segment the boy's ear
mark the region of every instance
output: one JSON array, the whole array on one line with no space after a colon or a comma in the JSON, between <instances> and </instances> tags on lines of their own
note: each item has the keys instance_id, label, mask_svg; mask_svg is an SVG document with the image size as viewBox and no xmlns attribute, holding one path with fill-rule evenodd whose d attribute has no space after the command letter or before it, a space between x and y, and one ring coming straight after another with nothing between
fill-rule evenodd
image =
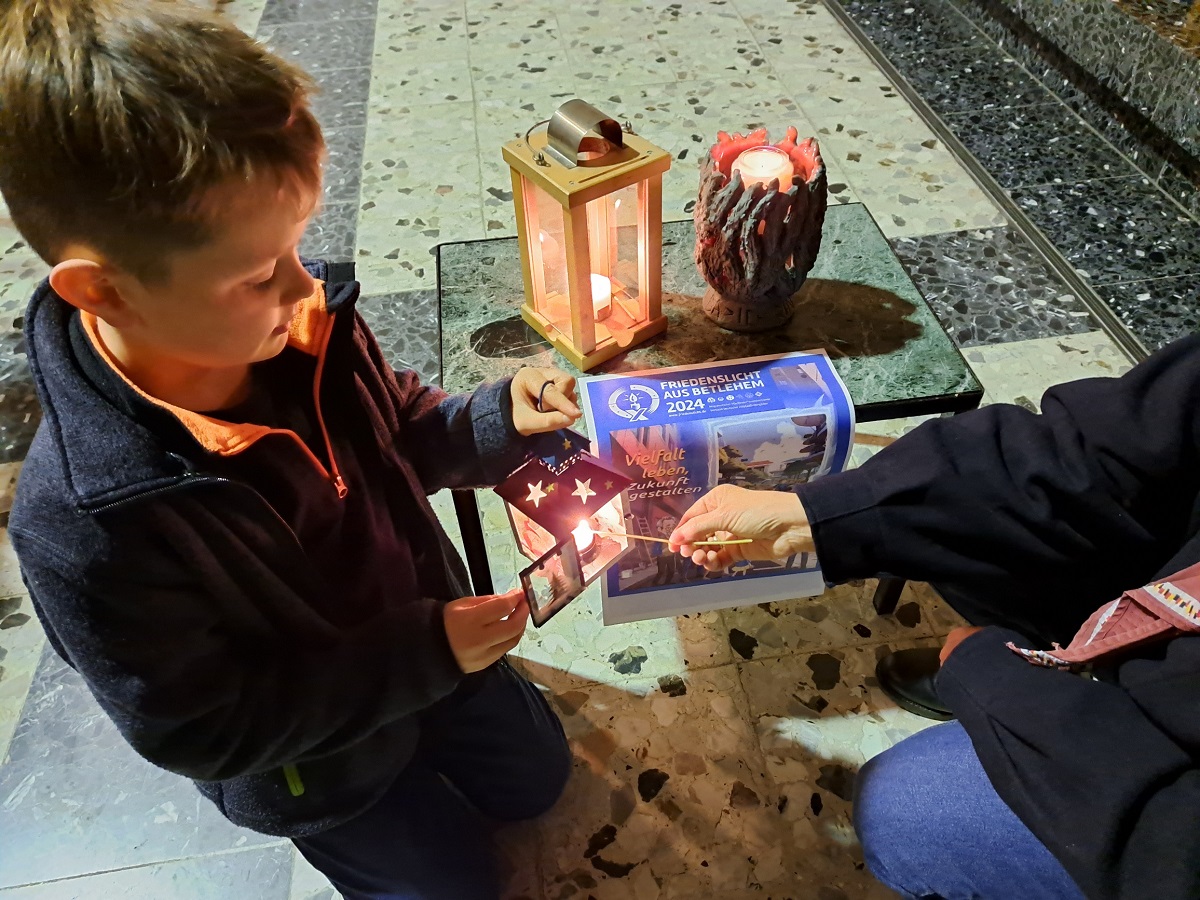
<instances>
[{"instance_id":1,"label":"boy's ear","mask_svg":"<svg viewBox=\"0 0 1200 900\"><path fill-rule=\"evenodd\" d=\"M133 316L132 311L122 298L105 266L101 263L91 260L75 258L60 263L53 268L49 276L50 284L59 296L73 306L93 314L115 328L130 324Z\"/></svg>"}]
</instances>

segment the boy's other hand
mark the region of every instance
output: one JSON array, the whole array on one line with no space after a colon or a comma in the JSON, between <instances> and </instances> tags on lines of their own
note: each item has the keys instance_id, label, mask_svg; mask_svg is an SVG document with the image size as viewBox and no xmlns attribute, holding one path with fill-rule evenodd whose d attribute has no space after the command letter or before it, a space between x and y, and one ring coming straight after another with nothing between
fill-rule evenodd
<instances>
[{"instance_id":1,"label":"boy's other hand","mask_svg":"<svg viewBox=\"0 0 1200 900\"><path fill-rule=\"evenodd\" d=\"M523 437L569 427L581 417L581 411L576 403L576 379L567 373L555 368L543 368L525 367L518 371L511 384L514 426Z\"/></svg>"},{"instance_id":2,"label":"boy's other hand","mask_svg":"<svg viewBox=\"0 0 1200 900\"><path fill-rule=\"evenodd\" d=\"M519 588L505 594L463 598L447 603L444 608L444 625L449 644L459 666L465 674L478 671L491 665L520 642L530 612L523 591Z\"/></svg>"},{"instance_id":3,"label":"boy's other hand","mask_svg":"<svg viewBox=\"0 0 1200 900\"><path fill-rule=\"evenodd\" d=\"M670 548L712 572L721 571L739 561L784 559L793 554L814 549L805 511L797 495L789 492L751 490L731 485L719 485L699 499L683 516L669 538ZM713 548L697 547L696 542L725 539L751 539L752 543Z\"/></svg>"}]
</instances>

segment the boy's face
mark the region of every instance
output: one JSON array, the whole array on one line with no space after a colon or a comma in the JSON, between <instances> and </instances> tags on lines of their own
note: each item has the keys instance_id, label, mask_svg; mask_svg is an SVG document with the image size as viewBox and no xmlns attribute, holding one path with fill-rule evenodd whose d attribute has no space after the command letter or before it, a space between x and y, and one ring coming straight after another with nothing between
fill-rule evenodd
<instances>
[{"instance_id":1,"label":"boy's face","mask_svg":"<svg viewBox=\"0 0 1200 900\"><path fill-rule=\"evenodd\" d=\"M228 200L214 230L215 238L203 247L173 255L167 277L149 285L126 273L117 273L112 280L130 314L127 321L111 323L126 342L152 349L156 354L194 367L218 369L238 367L268 359L282 351L288 340L288 326L301 301L312 295L316 284L299 262L298 245L316 206L317 197L307 191L299 198L296 191L250 187L239 192L221 191Z\"/></svg>"}]
</instances>

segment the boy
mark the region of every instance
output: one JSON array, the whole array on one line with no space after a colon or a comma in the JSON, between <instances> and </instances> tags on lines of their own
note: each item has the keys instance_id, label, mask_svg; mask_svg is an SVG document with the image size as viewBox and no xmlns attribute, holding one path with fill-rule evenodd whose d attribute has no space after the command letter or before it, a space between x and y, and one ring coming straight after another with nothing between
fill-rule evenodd
<instances>
[{"instance_id":1,"label":"boy","mask_svg":"<svg viewBox=\"0 0 1200 900\"><path fill-rule=\"evenodd\" d=\"M44 417L24 468L9 526L31 597L55 649L78 670L131 745L153 763L189 777L234 823L290 838L347 898L485 898L497 895L479 812L498 820L534 817L554 804L570 772L570 757L561 727L541 696L503 661L522 634L528 611L520 594L470 598L464 571L425 498L437 489L493 483L521 462L524 436L565 427L578 417L572 378L556 370L523 369L515 378L456 398L419 385L412 372L392 372L354 307L358 285L328 283L324 264L301 264L296 249L319 197L324 139L307 103L307 77L194 5L153 0L16 0L0 20L0 188L21 233L54 270L29 304L25 334Z\"/></svg>"}]
</instances>

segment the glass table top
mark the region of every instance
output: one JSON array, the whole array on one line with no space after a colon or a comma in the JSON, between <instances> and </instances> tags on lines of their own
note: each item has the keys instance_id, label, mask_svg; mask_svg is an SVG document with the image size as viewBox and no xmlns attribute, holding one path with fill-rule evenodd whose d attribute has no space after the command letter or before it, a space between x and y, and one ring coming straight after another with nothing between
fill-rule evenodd
<instances>
[{"instance_id":1,"label":"glass table top","mask_svg":"<svg viewBox=\"0 0 1200 900\"><path fill-rule=\"evenodd\" d=\"M777 329L749 335L724 331L704 316L700 305L706 286L693 260L695 233L691 220L663 224L663 311L670 323L667 332L591 370L592 374L633 371L824 348L847 386L861 421L975 408L983 395L981 386L899 262L863 204L830 206L826 217L820 254L802 290L792 322ZM449 391L469 390L481 382L511 374L522 365L555 366L578 372L521 319L519 311L524 296L517 238L440 244L438 252L442 384Z\"/></svg>"}]
</instances>

